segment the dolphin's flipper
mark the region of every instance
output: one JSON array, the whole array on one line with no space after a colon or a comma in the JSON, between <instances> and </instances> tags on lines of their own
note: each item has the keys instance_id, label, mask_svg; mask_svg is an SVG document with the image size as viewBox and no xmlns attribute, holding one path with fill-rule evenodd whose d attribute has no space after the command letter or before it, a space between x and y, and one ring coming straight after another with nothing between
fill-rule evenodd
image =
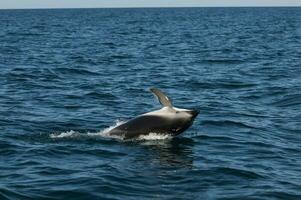
<instances>
[{"instance_id":1,"label":"dolphin's flipper","mask_svg":"<svg viewBox=\"0 0 301 200\"><path fill-rule=\"evenodd\" d=\"M151 88L150 90L155 96L156 94L156 96L161 104L164 106L168 107L172 107L172 102L170 98L165 95L162 91L156 88Z\"/></svg>"}]
</instances>

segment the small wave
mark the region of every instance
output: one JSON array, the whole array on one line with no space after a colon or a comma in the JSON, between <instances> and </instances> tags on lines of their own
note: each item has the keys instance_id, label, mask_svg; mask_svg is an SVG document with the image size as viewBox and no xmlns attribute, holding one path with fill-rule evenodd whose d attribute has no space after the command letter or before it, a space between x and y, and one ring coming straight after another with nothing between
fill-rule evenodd
<instances>
[{"instance_id":1,"label":"small wave","mask_svg":"<svg viewBox=\"0 0 301 200\"><path fill-rule=\"evenodd\" d=\"M203 120L202 123L204 125L221 126L235 127L244 128L254 128L254 127L250 125L245 123L245 122L229 120L218 120L220 121L212 120Z\"/></svg>"},{"instance_id":2,"label":"small wave","mask_svg":"<svg viewBox=\"0 0 301 200\"><path fill-rule=\"evenodd\" d=\"M19 32L9 32L6 34L10 36L21 37L34 37L46 35L42 33L38 33L36 32L37 33L29 32L21 32L23 33Z\"/></svg>"},{"instance_id":3,"label":"small wave","mask_svg":"<svg viewBox=\"0 0 301 200\"><path fill-rule=\"evenodd\" d=\"M234 59L204 59L203 61L204 63L215 64L240 64L244 62L244 60Z\"/></svg>"},{"instance_id":4,"label":"small wave","mask_svg":"<svg viewBox=\"0 0 301 200\"><path fill-rule=\"evenodd\" d=\"M290 95L287 95L276 101L271 104L278 107L288 107L299 106L301 103L301 94L294 94Z\"/></svg>"},{"instance_id":5,"label":"small wave","mask_svg":"<svg viewBox=\"0 0 301 200\"><path fill-rule=\"evenodd\" d=\"M215 173L219 173L231 175L240 177L244 177L250 179L264 178L263 177L263 175L262 175L257 172L245 169L240 168L224 167L218 167L214 169Z\"/></svg>"},{"instance_id":6,"label":"small wave","mask_svg":"<svg viewBox=\"0 0 301 200\"><path fill-rule=\"evenodd\" d=\"M85 94L85 96L93 98L101 98L107 100L113 100L117 98L115 95L108 93L98 92L92 91L94 92L89 92Z\"/></svg>"},{"instance_id":7,"label":"small wave","mask_svg":"<svg viewBox=\"0 0 301 200\"><path fill-rule=\"evenodd\" d=\"M59 67L55 69L55 73L59 75L61 74L66 75L71 75L69 76L75 75L79 75L94 76L98 75L98 73L94 71L91 71L87 69L75 68Z\"/></svg>"},{"instance_id":8,"label":"small wave","mask_svg":"<svg viewBox=\"0 0 301 200\"><path fill-rule=\"evenodd\" d=\"M216 140L231 141L235 141L236 139L232 137L227 136L223 136L217 135L213 136L209 135L211 136L207 135L197 135L192 137L195 138L199 139L203 141L208 140Z\"/></svg>"}]
</instances>

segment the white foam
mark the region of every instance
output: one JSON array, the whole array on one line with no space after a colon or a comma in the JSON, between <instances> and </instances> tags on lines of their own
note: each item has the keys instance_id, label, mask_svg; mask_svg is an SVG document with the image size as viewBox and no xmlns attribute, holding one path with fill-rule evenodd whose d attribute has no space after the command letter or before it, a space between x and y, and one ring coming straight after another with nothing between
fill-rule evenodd
<instances>
[{"instance_id":1,"label":"white foam","mask_svg":"<svg viewBox=\"0 0 301 200\"><path fill-rule=\"evenodd\" d=\"M52 139L56 138L60 138L73 137L77 134L78 134L78 133L72 130L64 132L57 134L50 134L50 138L54 138Z\"/></svg>"},{"instance_id":2,"label":"white foam","mask_svg":"<svg viewBox=\"0 0 301 200\"><path fill-rule=\"evenodd\" d=\"M139 140L163 140L172 138L172 136L168 134L164 134L160 133L162 134L156 133L150 133L146 135L142 135L137 138Z\"/></svg>"},{"instance_id":3,"label":"white foam","mask_svg":"<svg viewBox=\"0 0 301 200\"><path fill-rule=\"evenodd\" d=\"M80 136L99 136L112 138L123 139L123 137L121 136L113 136L108 134L109 132L110 131L116 127L124 123L125 123L125 121L121 121L117 120L114 125L111 126L107 128L97 132L94 132L80 133L72 130L59 133L53 133L48 136L53 139L64 138L72 138Z\"/></svg>"},{"instance_id":4,"label":"white foam","mask_svg":"<svg viewBox=\"0 0 301 200\"><path fill-rule=\"evenodd\" d=\"M119 139L123 140L125 138L122 136L114 135L110 135L109 132L116 127L126 122L117 120L114 125L97 132L94 132L80 133L72 130L64 132L58 133L54 133L50 134L50 138L55 139L64 138L68 138L81 137L79 136L86 137L95 137L99 136L107 138L112 138ZM156 133L150 133L146 135L142 135L137 138L133 139L134 140L139 140L146 141L151 140L149 141L160 140L164 140L172 138L173 137L168 134Z\"/></svg>"}]
</instances>

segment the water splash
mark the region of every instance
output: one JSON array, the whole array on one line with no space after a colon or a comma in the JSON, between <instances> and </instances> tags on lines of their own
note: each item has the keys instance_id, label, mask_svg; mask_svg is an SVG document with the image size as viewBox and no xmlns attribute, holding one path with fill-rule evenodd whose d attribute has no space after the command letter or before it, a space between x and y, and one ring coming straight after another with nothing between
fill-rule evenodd
<instances>
[{"instance_id":1,"label":"water splash","mask_svg":"<svg viewBox=\"0 0 301 200\"><path fill-rule=\"evenodd\" d=\"M97 132L93 132L81 133L77 131L72 130L68 131L66 131L59 133L52 133L48 136L52 139L67 138L83 137L88 136L98 136L114 138L119 139L123 139L123 137L119 136L115 136L109 135L109 132L116 127L126 122L117 120L114 125L111 126L107 128Z\"/></svg>"},{"instance_id":2,"label":"water splash","mask_svg":"<svg viewBox=\"0 0 301 200\"><path fill-rule=\"evenodd\" d=\"M125 123L125 121L118 120L114 122L116 123L115 124L98 132L88 132L87 135L90 136L100 136L108 138L122 139L123 140L124 138L122 136L112 135L109 134L110 131L120 125Z\"/></svg>"},{"instance_id":3,"label":"water splash","mask_svg":"<svg viewBox=\"0 0 301 200\"><path fill-rule=\"evenodd\" d=\"M69 131L64 132L57 134L53 134L55 133L50 134L50 138L54 139L59 138L66 138L73 137L80 134L81 133L71 130Z\"/></svg>"},{"instance_id":4,"label":"water splash","mask_svg":"<svg viewBox=\"0 0 301 200\"><path fill-rule=\"evenodd\" d=\"M52 139L67 138L84 137L89 137L100 136L104 137L109 138L123 139L123 137L119 136L113 136L108 134L109 132L110 131L116 127L126 122L124 121L117 120L114 125L111 126L107 128L97 132L92 132L82 133L72 130L59 133L53 133L48 136Z\"/></svg>"},{"instance_id":5,"label":"water splash","mask_svg":"<svg viewBox=\"0 0 301 200\"><path fill-rule=\"evenodd\" d=\"M48 136L52 139L68 138L83 137L96 137L100 136L106 138L112 138L121 140L125 140L123 136L114 135L110 135L109 132L116 127L126 122L124 121L117 120L114 125L97 132L92 132L82 133L72 130L59 133L58 134L54 133L53 133ZM146 135L142 135L132 140L139 140L143 141L150 140L162 140L169 139L172 137L168 134L152 133L150 133Z\"/></svg>"},{"instance_id":6,"label":"water splash","mask_svg":"<svg viewBox=\"0 0 301 200\"><path fill-rule=\"evenodd\" d=\"M152 133L150 133L146 135L142 135L137 138L137 140L164 140L172 138L172 136L168 134Z\"/></svg>"}]
</instances>

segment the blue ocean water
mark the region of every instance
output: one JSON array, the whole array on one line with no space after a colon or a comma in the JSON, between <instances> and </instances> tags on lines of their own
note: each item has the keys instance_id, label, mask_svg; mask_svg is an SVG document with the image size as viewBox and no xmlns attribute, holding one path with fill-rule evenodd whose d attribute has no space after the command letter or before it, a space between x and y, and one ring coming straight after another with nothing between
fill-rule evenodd
<instances>
[{"instance_id":1,"label":"blue ocean water","mask_svg":"<svg viewBox=\"0 0 301 200\"><path fill-rule=\"evenodd\" d=\"M0 199L297 199L301 198L301 8L173 8L167 9L156 8L152 9L72 9L50 10L0 10ZM138 140L125 141L105 136L105 131L119 123L142 113L161 108L149 90L150 86L160 88L170 96L177 107L200 109L200 113L192 127L179 137L169 138L154 135Z\"/></svg>"}]
</instances>

